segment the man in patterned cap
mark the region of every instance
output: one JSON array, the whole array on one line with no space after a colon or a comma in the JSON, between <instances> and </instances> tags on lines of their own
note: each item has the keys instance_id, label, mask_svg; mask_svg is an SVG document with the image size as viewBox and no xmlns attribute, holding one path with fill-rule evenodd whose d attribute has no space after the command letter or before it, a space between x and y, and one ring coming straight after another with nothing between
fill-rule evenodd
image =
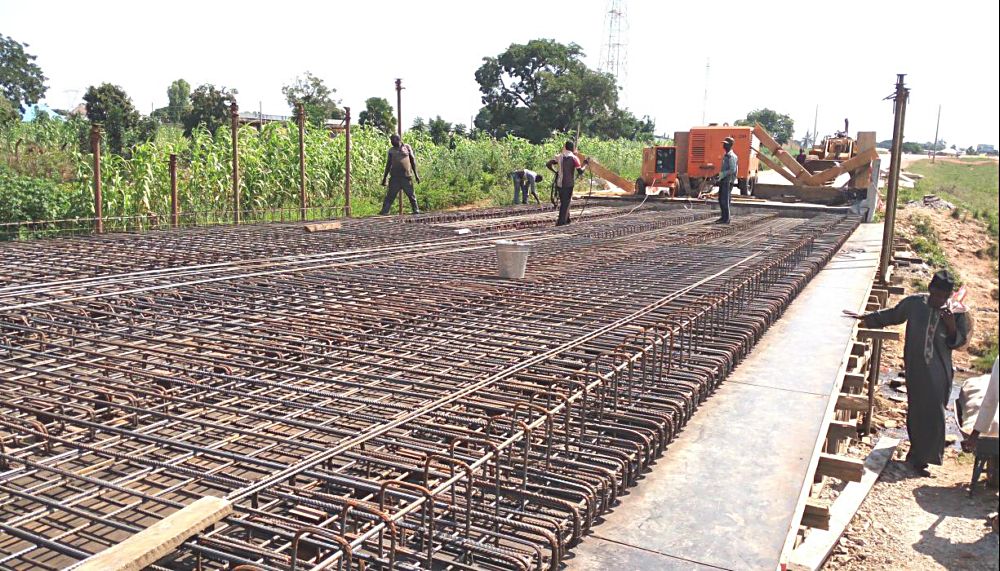
<instances>
[{"instance_id":1,"label":"man in patterned cap","mask_svg":"<svg viewBox=\"0 0 1000 571\"><path fill-rule=\"evenodd\" d=\"M907 415L907 429L911 445L906 461L920 475L929 476L928 464L941 465L945 443L946 407L951 394L953 377L952 351L966 343L969 332L969 319L964 311L954 312L957 307L949 301L954 287L954 278L946 271L939 271L934 275L926 294L914 294L903 299L894 307L856 317L863 320L866 327L883 327L906 322L904 356L908 408Z\"/></svg>"}]
</instances>

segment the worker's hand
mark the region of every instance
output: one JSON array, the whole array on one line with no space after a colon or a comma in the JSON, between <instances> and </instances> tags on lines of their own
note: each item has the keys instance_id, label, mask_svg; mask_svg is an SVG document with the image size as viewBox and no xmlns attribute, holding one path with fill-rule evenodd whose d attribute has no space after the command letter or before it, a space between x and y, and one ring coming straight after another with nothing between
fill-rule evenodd
<instances>
[{"instance_id":1,"label":"worker's hand","mask_svg":"<svg viewBox=\"0 0 1000 571\"><path fill-rule=\"evenodd\" d=\"M946 329L948 335L954 335L957 331L957 327L955 315L950 309L945 308L939 310L940 318Z\"/></svg>"},{"instance_id":2,"label":"worker's hand","mask_svg":"<svg viewBox=\"0 0 1000 571\"><path fill-rule=\"evenodd\" d=\"M864 319L865 315L849 310L842 310L843 315L847 317L853 318L859 320Z\"/></svg>"},{"instance_id":3,"label":"worker's hand","mask_svg":"<svg viewBox=\"0 0 1000 571\"><path fill-rule=\"evenodd\" d=\"M381 185L383 186L387 186L387 181L388 180L384 179L381 181Z\"/></svg>"},{"instance_id":4,"label":"worker's hand","mask_svg":"<svg viewBox=\"0 0 1000 571\"><path fill-rule=\"evenodd\" d=\"M973 430L969 437L964 439L961 444L962 450L965 452L970 453L975 451L979 435L979 431Z\"/></svg>"},{"instance_id":5,"label":"worker's hand","mask_svg":"<svg viewBox=\"0 0 1000 571\"><path fill-rule=\"evenodd\" d=\"M418 184L421 183L421 180L419 176L415 174L414 176L415 180Z\"/></svg>"}]
</instances>

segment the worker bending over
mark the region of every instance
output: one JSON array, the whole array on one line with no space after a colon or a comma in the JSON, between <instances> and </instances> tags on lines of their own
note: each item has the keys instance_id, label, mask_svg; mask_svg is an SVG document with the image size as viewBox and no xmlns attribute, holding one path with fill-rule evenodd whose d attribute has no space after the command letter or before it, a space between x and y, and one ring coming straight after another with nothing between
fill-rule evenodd
<instances>
[{"instance_id":1,"label":"worker bending over","mask_svg":"<svg viewBox=\"0 0 1000 571\"><path fill-rule=\"evenodd\" d=\"M734 139L731 137L726 137L722 143L725 153L722 159L722 163L720 172L718 176L718 185L719 187L718 198L721 214L716 223L729 224L731 217L730 213L732 188L738 171L738 159L736 155L733 151Z\"/></svg>"},{"instance_id":2,"label":"worker bending over","mask_svg":"<svg viewBox=\"0 0 1000 571\"><path fill-rule=\"evenodd\" d=\"M546 167L555 174L554 186L559 196L559 216L556 226L566 225L570 223L569 210L573 192L576 176L581 174L590 159L581 163L574 151L575 147L573 141L566 141L563 151L547 162Z\"/></svg>"},{"instance_id":3,"label":"worker bending over","mask_svg":"<svg viewBox=\"0 0 1000 571\"><path fill-rule=\"evenodd\" d=\"M528 192L536 201L539 205L541 203L536 191L536 184L543 180L543 176L528 169L520 169L510 173L514 184L514 204L528 204Z\"/></svg>"},{"instance_id":4,"label":"worker bending over","mask_svg":"<svg viewBox=\"0 0 1000 571\"><path fill-rule=\"evenodd\" d=\"M382 185L386 186L388 176L388 187L380 215L388 215L393 203L401 190L406 194L413 214L420 214L415 197L413 181L420 182L414 153L410 145L402 143L399 135L395 134L390 136L391 147L387 153L387 160L383 174Z\"/></svg>"},{"instance_id":5,"label":"worker bending over","mask_svg":"<svg viewBox=\"0 0 1000 571\"><path fill-rule=\"evenodd\" d=\"M929 476L928 464L941 465L945 443L945 413L951 393L953 377L952 351L966 343L969 330L968 316L964 312L953 313L948 300L954 288L954 280L947 271L939 271L933 277L927 294L914 294L903 299L894 307L867 314L862 316L848 312L852 316L862 320L866 327L882 327L906 323L904 351L904 360L908 407L906 424L911 445L906 462L920 475Z\"/></svg>"}]
</instances>

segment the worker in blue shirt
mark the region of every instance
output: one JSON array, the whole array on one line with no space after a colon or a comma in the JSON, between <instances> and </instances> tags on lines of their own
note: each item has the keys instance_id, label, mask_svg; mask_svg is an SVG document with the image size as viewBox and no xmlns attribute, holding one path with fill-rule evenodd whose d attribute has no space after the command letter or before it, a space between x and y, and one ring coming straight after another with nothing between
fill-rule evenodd
<instances>
[{"instance_id":1,"label":"worker in blue shirt","mask_svg":"<svg viewBox=\"0 0 1000 571\"><path fill-rule=\"evenodd\" d=\"M736 155L733 151L734 139L731 137L726 137L722 143L725 151L722 161L721 169L718 178L718 183L719 189L718 198L721 214L716 223L726 224L730 223L730 213L732 188L735 181L738 168L738 160Z\"/></svg>"}]
</instances>

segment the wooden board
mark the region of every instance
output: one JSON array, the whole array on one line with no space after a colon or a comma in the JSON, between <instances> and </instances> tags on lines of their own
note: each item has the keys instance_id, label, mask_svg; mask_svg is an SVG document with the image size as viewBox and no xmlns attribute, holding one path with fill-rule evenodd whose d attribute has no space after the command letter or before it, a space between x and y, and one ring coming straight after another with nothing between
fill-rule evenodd
<instances>
[{"instance_id":1,"label":"wooden board","mask_svg":"<svg viewBox=\"0 0 1000 571\"><path fill-rule=\"evenodd\" d=\"M871 339L894 340L899 340L900 336L899 332L885 329L877 329L859 328L857 334L857 339Z\"/></svg>"},{"instance_id":2,"label":"wooden board","mask_svg":"<svg viewBox=\"0 0 1000 571\"><path fill-rule=\"evenodd\" d=\"M622 190L631 193L635 193L635 182L627 180L603 165L593 157L589 157L581 153L577 152L576 154L582 162L589 159L588 168L596 175L601 178L616 186Z\"/></svg>"},{"instance_id":3,"label":"wooden board","mask_svg":"<svg viewBox=\"0 0 1000 571\"><path fill-rule=\"evenodd\" d=\"M828 501L814 498L809 498L806 502L801 521L801 525L822 530L828 530L830 522L830 505Z\"/></svg>"},{"instance_id":4,"label":"wooden board","mask_svg":"<svg viewBox=\"0 0 1000 571\"><path fill-rule=\"evenodd\" d=\"M801 201L831 206L843 204L845 200L845 194L834 188L822 186L810 186L758 183L754 188L754 196L766 199L780 201L788 196Z\"/></svg>"},{"instance_id":5,"label":"wooden board","mask_svg":"<svg viewBox=\"0 0 1000 571\"><path fill-rule=\"evenodd\" d=\"M198 500L118 544L90 557L73 568L77 571L138 571L152 564L169 553L186 540L232 513L233 509L229 501L222 498L207 496Z\"/></svg>"},{"instance_id":6,"label":"wooden board","mask_svg":"<svg viewBox=\"0 0 1000 571\"><path fill-rule=\"evenodd\" d=\"M310 233L315 232L329 231L336 230L341 228L342 223L338 221L337 222L333 222L310 224L304 226L305 231Z\"/></svg>"},{"instance_id":7,"label":"wooden board","mask_svg":"<svg viewBox=\"0 0 1000 571\"><path fill-rule=\"evenodd\" d=\"M859 482L863 476L864 470L864 463L860 460L843 456L821 453L817 467L817 473L822 475L836 478L850 482Z\"/></svg>"},{"instance_id":8,"label":"wooden board","mask_svg":"<svg viewBox=\"0 0 1000 571\"><path fill-rule=\"evenodd\" d=\"M835 179L842 174L852 171L870 163L879 157L875 148L866 150L834 167L825 170L805 178L803 182L808 185L813 186L818 186Z\"/></svg>"},{"instance_id":9,"label":"wooden board","mask_svg":"<svg viewBox=\"0 0 1000 571\"><path fill-rule=\"evenodd\" d=\"M836 408L840 410L845 410L859 412L867 411L868 403L867 396L841 393L837 400Z\"/></svg>"},{"instance_id":10,"label":"wooden board","mask_svg":"<svg viewBox=\"0 0 1000 571\"><path fill-rule=\"evenodd\" d=\"M828 440L841 441L850 438L856 438L858 434L858 429L857 424L853 422L831 421L828 427L827 436Z\"/></svg>"},{"instance_id":11,"label":"wooden board","mask_svg":"<svg viewBox=\"0 0 1000 571\"><path fill-rule=\"evenodd\" d=\"M838 496L829 510L829 531L813 530L791 554L788 568L800 571L814 571L821 568L843 534L847 526L867 496L885 467L891 459L898 444L899 439L881 437L864 463L864 474L860 482L849 483Z\"/></svg>"}]
</instances>

